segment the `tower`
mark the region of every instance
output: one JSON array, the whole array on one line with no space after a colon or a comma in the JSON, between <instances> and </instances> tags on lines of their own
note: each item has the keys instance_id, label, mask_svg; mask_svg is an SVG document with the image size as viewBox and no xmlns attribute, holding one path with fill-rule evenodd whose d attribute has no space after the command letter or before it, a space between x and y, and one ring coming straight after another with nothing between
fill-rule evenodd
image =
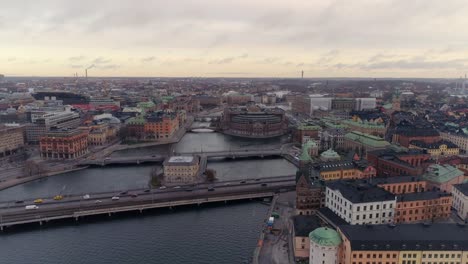
<instances>
[{"instance_id":1,"label":"tower","mask_svg":"<svg viewBox=\"0 0 468 264\"><path fill-rule=\"evenodd\" d=\"M302 69L301 76L302 80L304 77L304 71Z\"/></svg>"}]
</instances>

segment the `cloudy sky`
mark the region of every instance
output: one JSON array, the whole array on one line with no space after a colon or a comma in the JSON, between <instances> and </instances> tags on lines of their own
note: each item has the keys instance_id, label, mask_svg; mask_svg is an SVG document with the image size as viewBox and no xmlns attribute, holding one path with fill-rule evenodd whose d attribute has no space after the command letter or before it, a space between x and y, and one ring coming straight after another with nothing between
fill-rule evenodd
<instances>
[{"instance_id":1,"label":"cloudy sky","mask_svg":"<svg viewBox=\"0 0 468 264\"><path fill-rule=\"evenodd\" d=\"M458 77L468 70L468 0L335 0L235 0L178 0L154 1L113 0L47 1L0 0L0 72L8 76L72 76L75 72L82 76L86 67L94 67L88 71L91 76L172 76L289 77L299 76L303 69L306 77Z\"/></svg>"}]
</instances>

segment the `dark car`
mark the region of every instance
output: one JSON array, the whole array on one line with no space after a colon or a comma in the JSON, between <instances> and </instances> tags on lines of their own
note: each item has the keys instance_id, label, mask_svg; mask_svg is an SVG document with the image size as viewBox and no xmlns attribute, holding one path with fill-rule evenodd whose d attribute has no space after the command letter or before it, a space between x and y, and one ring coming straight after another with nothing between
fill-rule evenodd
<instances>
[{"instance_id":1,"label":"dark car","mask_svg":"<svg viewBox=\"0 0 468 264\"><path fill-rule=\"evenodd\" d=\"M19 200L14 202L17 204L20 204L24 202L25 201Z\"/></svg>"},{"instance_id":2,"label":"dark car","mask_svg":"<svg viewBox=\"0 0 468 264\"><path fill-rule=\"evenodd\" d=\"M244 184L247 182L244 180L239 183Z\"/></svg>"},{"instance_id":3,"label":"dark car","mask_svg":"<svg viewBox=\"0 0 468 264\"><path fill-rule=\"evenodd\" d=\"M130 197L134 198L138 197L138 194L133 193L129 195L132 196Z\"/></svg>"},{"instance_id":4,"label":"dark car","mask_svg":"<svg viewBox=\"0 0 468 264\"><path fill-rule=\"evenodd\" d=\"M194 190L190 188L188 188L184 190L187 192L190 192Z\"/></svg>"},{"instance_id":5,"label":"dark car","mask_svg":"<svg viewBox=\"0 0 468 264\"><path fill-rule=\"evenodd\" d=\"M212 191L216 190L212 187L207 189L209 190L207 191Z\"/></svg>"},{"instance_id":6,"label":"dark car","mask_svg":"<svg viewBox=\"0 0 468 264\"><path fill-rule=\"evenodd\" d=\"M262 183L261 186L264 187L268 185L266 183Z\"/></svg>"},{"instance_id":7,"label":"dark car","mask_svg":"<svg viewBox=\"0 0 468 264\"><path fill-rule=\"evenodd\" d=\"M120 193L120 195L124 195L128 194L128 191L124 191Z\"/></svg>"},{"instance_id":8,"label":"dark car","mask_svg":"<svg viewBox=\"0 0 468 264\"><path fill-rule=\"evenodd\" d=\"M256 181L260 181L260 179L258 178L256 179L254 180Z\"/></svg>"},{"instance_id":9,"label":"dark car","mask_svg":"<svg viewBox=\"0 0 468 264\"><path fill-rule=\"evenodd\" d=\"M150 189L143 190L145 191L143 192L147 193L151 191Z\"/></svg>"}]
</instances>

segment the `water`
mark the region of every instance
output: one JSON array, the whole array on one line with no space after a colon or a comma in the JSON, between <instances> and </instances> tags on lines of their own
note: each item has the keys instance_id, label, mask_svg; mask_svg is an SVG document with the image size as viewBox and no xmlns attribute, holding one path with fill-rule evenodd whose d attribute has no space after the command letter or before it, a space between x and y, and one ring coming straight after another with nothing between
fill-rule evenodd
<instances>
[{"instance_id":1,"label":"water","mask_svg":"<svg viewBox=\"0 0 468 264\"><path fill-rule=\"evenodd\" d=\"M0 235L0 249L1 263L10 264L34 264L38 263L57 264L80 264L85 263L116 264L152 263L165 264L191 263L195 264L222 263L246 263L250 258L256 245L262 223L265 219L268 207L259 203L245 203L206 207L202 209L193 208L189 209L175 209L175 212L166 212L155 215L137 216L126 218L118 217L110 221L103 221L78 225L59 226L43 229L34 229L27 232L6 233Z\"/></svg>"}]
</instances>

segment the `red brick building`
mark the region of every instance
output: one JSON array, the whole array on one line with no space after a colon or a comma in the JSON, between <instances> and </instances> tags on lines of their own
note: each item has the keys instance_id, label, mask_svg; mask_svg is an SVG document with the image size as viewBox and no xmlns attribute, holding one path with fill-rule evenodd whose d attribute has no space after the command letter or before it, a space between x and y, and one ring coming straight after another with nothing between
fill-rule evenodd
<instances>
[{"instance_id":1,"label":"red brick building","mask_svg":"<svg viewBox=\"0 0 468 264\"><path fill-rule=\"evenodd\" d=\"M371 151L367 153L367 158L370 163L376 168L378 176L397 176L401 175L408 176L417 176L423 174L428 165L428 162L430 158L430 154L425 153L422 151L413 149L406 151L397 151L390 149L381 150Z\"/></svg>"},{"instance_id":2,"label":"red brick building","mask_svg":"<svg viewBox=\"0 0 468 264\"><path fill-rule=\"evenodd\" d=\"M421 141L425 143L429 144L437 142L441 140L439 132L435 129L431 127L427 127L405 126L397 127L393 135L392 140L393 143L397 143L404 147L409 147L412 140L413 141Z\"/></svg>"},{"instance_id":3,"label":"red brick building","mask_svg":"<svg viewBox=\"0 0 468 264\"><path fill-rule=\"evenodd\" d=\"M451 194L438 191L430 191L426 192L421 192L404 194L397 196L397 204L395 210L395 223L408 223L432 221L436 220L447 219L450 215L452 202L452 198Z\"/></svg>"},{"instance_id":4,"label":"red brick building","mask_svg":"<svg viewBox=\"0 0 468 264\"><path fill-rule=\"evenodd\" d=\"M40 139L40 156L45 159L74 159L82 156L88 152L88 136L87 132L76 129L69 129L53 130L53 129Z\"/></svg>"}]
</instances>

